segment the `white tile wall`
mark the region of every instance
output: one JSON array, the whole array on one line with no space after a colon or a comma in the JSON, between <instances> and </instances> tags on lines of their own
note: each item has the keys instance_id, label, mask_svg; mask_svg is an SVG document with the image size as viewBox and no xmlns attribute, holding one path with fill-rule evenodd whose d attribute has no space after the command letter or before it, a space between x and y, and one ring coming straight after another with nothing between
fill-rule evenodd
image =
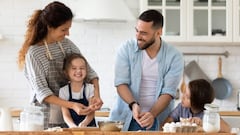
<instances>
[{"instance_id":1,"label":"white tile wall","mask_svg":"<svg viewBox=\"0 0 240 135\"><path fill-rule=\"evenodd\" d=\"M29 94L28 85L24 77L22 72L18 70L16 62L18 50L21 46L26 28L26 19L32 14L33 10L43 8L50 0L0 0L0 34L4 35L4 39L0 41L0 106L5 105L13 107L22 107L27 105ZM135 29L134 31L135 22L123 23L101 23L73 23L69 37L80 49L89 61L92 67L96 70L100 77L100 81L101 95L104 102L104 107L112 107L116 91L113 84L113 76L114 61L116 50L120 44L126 40L135 36ZM190 52L194 51L203 52L223 52L226 50L230 52L230 56L227 58L223 58L223 76L227 79L229 79L233 86L233 93L230 98L223 100L215 100L215 103L219 104L222 110L236 110L236 94L237 90L240 90L240 54L239 56L240 46L228 46L230 45L220 46L216 45L211 47L194 45L194 46L182 46L176 46L181 52ZM215 79L217 75L217 62L218 56L185 56L185 60L189 62L192 60L196 60L202 69L206 72L210 79ZM133 13L137 18L138 12L138 0L125 0Z\"/></svg>"}]
</instances>

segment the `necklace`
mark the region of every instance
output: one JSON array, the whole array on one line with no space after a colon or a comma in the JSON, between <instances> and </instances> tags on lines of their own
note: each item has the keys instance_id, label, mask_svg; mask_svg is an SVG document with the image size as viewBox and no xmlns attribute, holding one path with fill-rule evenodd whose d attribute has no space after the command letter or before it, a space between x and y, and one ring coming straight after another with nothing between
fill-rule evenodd
<instances>
[{"instance_id":1,"label":"necklace","mask_svg":"<svg viewBox=\"0 0 240 135\"><path fill-rule=\"evenodd\" d=\"M53 58L50 51L48 47L48 45L45 39L44 41L43 41L46 48L46 55L49 60L53 60ZM64 57L66 56L65 52L62 46L61 42L57 42L57 44L58 44L60 48L62 53L63 53Z\"/></svg>"}]
</instances>

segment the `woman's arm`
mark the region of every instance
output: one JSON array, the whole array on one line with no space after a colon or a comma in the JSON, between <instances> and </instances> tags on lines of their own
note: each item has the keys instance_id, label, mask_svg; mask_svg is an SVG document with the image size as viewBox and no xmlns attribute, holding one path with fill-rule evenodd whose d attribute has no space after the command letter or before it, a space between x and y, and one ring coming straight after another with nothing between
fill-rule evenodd
<instances>
[{"instance_id":1,"label":"woman's arm","mask_svg":"<svg viewBox=\"0 0 240 135\"><path fill-rule=\"evenodd\" d=\"M85 115L89 114L92 110L91 108L87 107L82 104L74 102L71 102L60 98L54 95L51 95L47 97L44 100L44 102L46 102L50 104L53 104L58 105L62 107L73 109L78 115Z\"/></svg>"},{"instance_id":2,"label":"woman's arm","mask_svg":"<svg viewBox=\"0 0 240 135\"><path fill-rule=\"evenodd\" d=\"M95 78L91 80L91 82L94 86L94 95L93 100L92 103L93 101L94 110L98 110L102 107L103 103L103 102L100 96L99 83L98 78Z\"/></svg>"}]
</instances>

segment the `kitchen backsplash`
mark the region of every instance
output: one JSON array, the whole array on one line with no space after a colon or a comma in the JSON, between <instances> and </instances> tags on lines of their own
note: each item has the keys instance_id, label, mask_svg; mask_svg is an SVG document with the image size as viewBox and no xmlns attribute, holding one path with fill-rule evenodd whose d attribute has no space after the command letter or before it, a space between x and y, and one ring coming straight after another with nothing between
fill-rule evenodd
<instances>
[{"instance_id":1,"label":"kitchen backsplash","mask_svg":"<svg viewBox=\"0 0 240 135\"><path fill-rule=\"evenodd\" d=\"M0 39L0 106L23 107L28 104L29 96L29 92L28 85L24 77L22 72L18 70L16 62L17 60L18 51L22 44L26 27L26 22L29 16L32 14L33 10L42 8L51 0L0 0L0 34L3 35L3 39ZM106 23L102 22L80 23L76 23L74 22L71 29L69 38L79 47L81 51L86 57L91 65L96 71L100 78L100 82L101 96L104 102L103 107L107 107L112 108L114 100L117 93L113 83L114 77L114 62L116 51L120 44L126 40L135 37L135 22L121 23ZM222 56L223 65L222 70L223 76L230 81L233 86L233 92L229 98L222 100L214 100L214 103L218 104L221 110L236 110L237 91L240 90L240 69L239 71L240 63L240 45L225 45L217 46L219 45L206 46L193 43L192 45L179 45L173 44L182 52L210 52L221 53L227 50L230 54L228 58ZM190 56L188 55L184 57L186 64L193 60L197 61L201 68L208 76L212 80L216 79L218 70L217 65L218 56ZM137 18L138 14L138 0L125 0L133 13Z\"/></svg>"}]
</instances>

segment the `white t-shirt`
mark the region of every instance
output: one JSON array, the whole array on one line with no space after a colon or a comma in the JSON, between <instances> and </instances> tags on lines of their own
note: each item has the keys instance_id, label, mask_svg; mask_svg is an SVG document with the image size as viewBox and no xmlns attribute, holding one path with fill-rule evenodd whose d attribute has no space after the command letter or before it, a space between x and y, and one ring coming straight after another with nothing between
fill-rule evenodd
<instances>
[{"instance_id":1,"label":"white t-shirt","mask_svg":"<svg viewBox=\"0 0 240 135\"><path fill-rule=\"evenodd\" d=\"M150 110L155 102L155 97L157 85L157 80L159 75L158 72L158 63L156 57L152 59L148 56L147 52L144 49L143 54L142 69L142 73L140 89L139 97L139 101L138 101L142 110L140 111L142 112L146 112L150 111Z\"/></svg>"},{"instance_id":2,"label":"white t-shirt","mask_svg":"<svg viewBox=\"0 0 240 135\"><path fill-rule=\"evenodd\" d=\"M69 95L70 97L69 92L69 86L67 85L63 86L65 87L60 88L59 95L59 97L65 100L69 100ZM94 96L94 86L92 84L86 83L85 88L85 95L87 99L88 99ZM80 92L73 92L72 90L72 98L75 99L82 99L83 97L83 87L82 87Z\"/></svg>"}]
</instances>

